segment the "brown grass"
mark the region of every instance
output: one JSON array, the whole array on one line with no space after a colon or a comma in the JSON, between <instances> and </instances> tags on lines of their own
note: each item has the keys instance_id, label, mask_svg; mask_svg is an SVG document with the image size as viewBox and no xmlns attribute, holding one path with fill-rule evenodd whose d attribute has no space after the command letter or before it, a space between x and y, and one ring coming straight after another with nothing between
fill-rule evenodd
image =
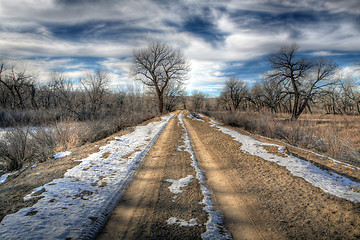
<instances>
[{"instance_id":1,"label":"brown grass","mask_svg":"<svg viewBox=\"0 0 360 240\"><path fill-rule=\"evenodd\" d=\"M207 114L221 121L225 124L232 126L239 127L248 131L272 138L283 140L289 144L309 149L358 166L360 165L360 116L335 115L309 114L303 114L298 121L289 121L290 116L283 114L274 115L276 114L250 112L207 112Z\"/></svg>"}]
</instances>

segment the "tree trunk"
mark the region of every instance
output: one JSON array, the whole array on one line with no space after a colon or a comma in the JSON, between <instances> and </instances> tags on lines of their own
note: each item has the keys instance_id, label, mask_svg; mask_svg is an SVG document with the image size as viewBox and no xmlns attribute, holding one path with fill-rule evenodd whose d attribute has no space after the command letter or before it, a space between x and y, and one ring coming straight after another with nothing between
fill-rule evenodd
<instances>
[{"instance_id":1,"label":"tree trunk","mask_svg":"<svg viewBox=\"0 0 360 240\"><path fill-rule=\"evenodd\" d=\"M162 95L158 95L158 99L159 103L158 101L159 112L161 116L163 113L163 106L164 108L163 104L164 106L163 100L163 96Z\"/></svg>"}]
</instances>

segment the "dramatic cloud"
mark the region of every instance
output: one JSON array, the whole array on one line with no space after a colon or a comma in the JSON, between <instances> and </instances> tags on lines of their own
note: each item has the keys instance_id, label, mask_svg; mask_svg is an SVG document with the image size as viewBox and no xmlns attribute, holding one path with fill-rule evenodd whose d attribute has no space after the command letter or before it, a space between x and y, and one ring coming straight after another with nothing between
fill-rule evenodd
<instances>
[{"instance_id":1,"label":"dramatic cloud","mask_svg":"<svg viewBox=\"0 0 360 240\"><path fill-rule=\"evenodd\" d=\"M153 40L161 40L177 48L181 48L192 63L190 78L187 82L189 91L196 89L218 94L228 76L236 76L250 82L260 79L263 72L269 70L266 64L269 54L276 52L282 45L297 42L305 55L331 57L343 67L359 61L360 45L360 2L356 0L339 1L335 0L244 0L206 1L184 0L179 1L151 0L128 1L103 0L12 0L3 2L0 11L0 51L3 59L27 59L43 73L38 77L45 81L50 69L61 68L72 76L80 75L92 68L101 66L110 72L113 87L129 82L129 69L133 50L139 47L143 47ZM76 67L70 68L71 63Z\"/></svg>"}]
</instances>

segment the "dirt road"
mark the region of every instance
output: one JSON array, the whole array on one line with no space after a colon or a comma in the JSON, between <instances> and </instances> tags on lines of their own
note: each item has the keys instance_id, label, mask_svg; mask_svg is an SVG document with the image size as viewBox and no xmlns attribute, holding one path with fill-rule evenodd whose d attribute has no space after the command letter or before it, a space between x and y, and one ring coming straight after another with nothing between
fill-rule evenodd
<instances>
[{"instance_id":1,"label":"dirt road","mask_svg":"<svg viewBox=\"0 0 360 240\"><path fill-rule=\"evenodd\" d=\"M159 138L110 218L108 223L99 235L97 239L217 239L221 238L250 239L360 239L360 204L339 198L329 194L307 182L303 178L295 177L285 168L274 163L241 151L241 143L235 141L229 136L210 126L207 118L203 121L185 116L182 118L175 117L171 120ZM188 137L191 141L191 146L186 146ZM207 190L211 191L212 195L207 195ZM201 174L207 178L202 179Z\"/></svg>"}]
</instances>

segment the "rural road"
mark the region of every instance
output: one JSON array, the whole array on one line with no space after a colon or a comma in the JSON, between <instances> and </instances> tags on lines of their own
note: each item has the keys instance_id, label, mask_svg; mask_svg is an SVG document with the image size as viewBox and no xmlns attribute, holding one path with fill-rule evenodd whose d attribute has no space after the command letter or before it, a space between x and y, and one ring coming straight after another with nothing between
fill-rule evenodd
<instances>
[{"instance_id":1,"label":"rural road","mask_svg":"<svg viewBox=\"0 0 360 240\"><path fill-rule=\"evenodd\" d=\"M360 204L331 195L301 178L294 176L284 167L241 150L241 143L212 126L208 118L197 119L189 117L188 113L178 113L168 124L155 144L112 214L107 224L99 234L97 239L265 239L360 239Z\"/></svg>"}]
</instances>

